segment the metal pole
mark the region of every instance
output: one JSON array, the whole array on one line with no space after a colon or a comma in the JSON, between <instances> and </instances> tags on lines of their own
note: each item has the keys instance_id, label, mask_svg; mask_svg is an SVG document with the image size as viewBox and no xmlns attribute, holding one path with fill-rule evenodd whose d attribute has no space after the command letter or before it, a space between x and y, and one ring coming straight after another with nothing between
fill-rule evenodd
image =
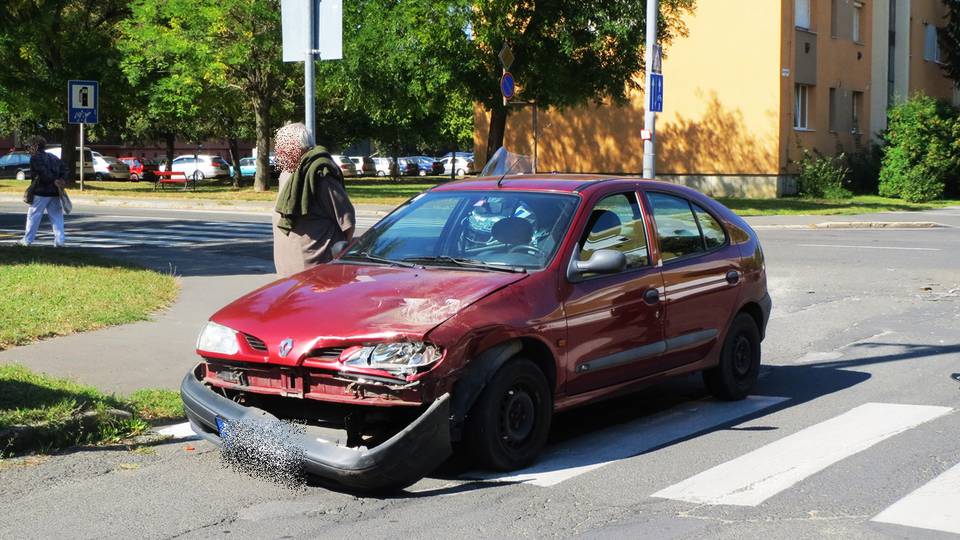
<instances>
[{"instance_id":1,"label":"metal pole","mask_svg":"<svg viewBox=\"0 0 960 540\"><path fill-rule=\"evenodd\" d=\"M533 150L532 173L536 175L538 168L538 105L536 101L532 101L532 106L533 107L532 114L533 138Z\"/></svg>"},{"instance_id":2,"label":"metal pole","mask_svg":"<svg viewBox=\"0 0 960 540\"><path fill-rule=\"evenodd\" d=\"M646 13L645 88L645 102L644 129L650 133L650 139L644 141L643 173L644 178L654 178L656 173L655 168L655 114L651 109L652 96L651 91L651 76L654 60L654 51L657 40L657 30L658 0L647 0Z\"/></svg>"},{"instance_id":3,"label":"metal pole","mask_svg":"<svg viewBox=\"0 0 960 540\"><path fill-rule=\"evenodd\" d=\"M80 155L79 159L80 167L80 190L83 191L84 189L84 129L84 123L80 122Z\"/></svg>"},{"instance_id":4,"label":"metal pole","mask_svg":"<svg viewBox=\"0 0 960 540\"><path fill-rule=\"evenodd\" d=\"M309 12L310 42L305 58L304 70L305 76L305 123L306 129L312 139L316 142L315 131L315 78L314 49L317 43L317 9L316 0L308 0L309 6Z\"/></svg>"}]
</instances>

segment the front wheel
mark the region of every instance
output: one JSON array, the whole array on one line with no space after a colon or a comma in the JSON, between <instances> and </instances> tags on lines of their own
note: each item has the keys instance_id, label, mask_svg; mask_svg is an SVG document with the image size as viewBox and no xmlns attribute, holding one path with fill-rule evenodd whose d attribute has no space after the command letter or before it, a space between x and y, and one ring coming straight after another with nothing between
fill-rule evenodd
<instances>
[{"instance_id":1,"label":"front wheel","mask_svg":"<svg viewBox=\"0 0 960 540\"><path fill-rule=\"evenodd\" d=\"M195 171L193 174L192 178L194 182L198 182L203 181L205 177L203 172L201 171Z\"/></svg>"},{"instance_id":2,"label":"front wheel","mask_svg":"<svg viewBox=\"0 0 960 540\"><path fill-rule=\"evenodd\" d=\"M553 409L552 397L548 382L542 371L530 360L518 357L501 367L484 389L469 415L465 427L465 445L480 464L491 469L505 471L520 469L531 464L538 456L546 443L549 432Z\"/></svg>"},{"instance_id":3,"label":"front wheel","mask_svg":"<svg viewBox=\"0 0 960 540\"><path fill-rule=\"evenodd\" d=\"M19 180L26 180L26 173L23 171L17 171L16 175L16 179Z\"/></svg>"},{"instance_id":4,"label":"front wheel","mask_svg":"<svg viewBox=\"0 0 960 540\"><path fill-rule=\"evenodd\" d=\"M460 176L461 177L466 176L466 171L462 169L458 169L456 172L456 176Z\"/></svg>"},{"instance_id":5,"label":"front wheel","mask_svg":"<svg viewBox=\"0 0 960 540\"><path fill-rule=\"evenodd\" d=\"M758 378L761 356L760 335L756 322L749 314L739 313L731 325L722 349L720 361L717 366L703 372L704 381L711 394L722 400L739 400L745 398L752 390Z\"/></svg>"},{"instance_id":6,"label":"front wheel","mask_svg":"<svg viewBox=\"0 0 960 540\"><path fill-rule=\"evenodd\" d=\"M139 182L140 178L138 174L134 173L130 175L130 181L133 182Z\"/></svg>"}]
</instances>

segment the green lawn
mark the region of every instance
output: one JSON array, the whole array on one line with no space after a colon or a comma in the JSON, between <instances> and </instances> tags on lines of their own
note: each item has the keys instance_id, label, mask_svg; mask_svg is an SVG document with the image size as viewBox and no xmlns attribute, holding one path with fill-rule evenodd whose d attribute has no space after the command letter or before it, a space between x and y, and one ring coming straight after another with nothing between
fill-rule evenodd
<instances>
[{"instance_id":1,"label":"green lawn","mask_svg":"<svg viewBox=\"0 0 960 540\"><path fill-rule=\"evenodd\" d=\"M58 249L43 247L0 246L0 350L50 336L61 335L142 320L171 303L177 295L178 283L174 277L73 249Z\"/></svg>"},{"instance_id":2,"label":"green lawn","mask_svg":"<svg viewBox=\"0 0 960 540\"><path fill-rule=\"evenodd\" d=\"M718 198L719 201L742 216L783 215L847 215L894 211L914 211L934 209L949 206L960 205L960 200L945 200L926 203L911 203L896 199L877 196L856 196L850 199L829 200L819 199L806 199L791 197L772 199Z\"/></svg>"},{"instance_id":3,"label":"green lawn","mask_svg":"<svg viewBox=\"0 0 960 540\"><path fill-rule=\"evenodd\" d=\"M105 394L94 388L63 379L35 373L19 364L0 365L0 458L6 455L50 451L79 444L91 444L118 442L146 431L151 421L179 419L183 417L182 404L178 393L170 390L141 390L128 399ZM13 432L18 429L28 431L28 436L14 436ZM110 411L127 411L130 415L119 415Z\"/></svg>"},{"instance_id":4,"label":"green lawn","mask_svg":"<svg viewBox=\"0 0 960 540\"><path fill-rule=\"evenodd\" d=\"M186 190L176 186L168 186L162 190L154 190L152 183L138 182L89 181L84 183L85 189L81 194L78 184L72 187L71 194L89 196L208 200L219 201L225 203L232 201L275 201L277 185L272 185L269 192L257 192L247 185L238 190L221 183L203 182L194 190ZM395 181L387 179L365 179L347 180L347 190L354 203L381 204L399 204L411 197L449 179L448 177L415 177ZM22 193L26 185L24 181L10 180L0 180L0 192Z\"/></svg>"}]
</instances>

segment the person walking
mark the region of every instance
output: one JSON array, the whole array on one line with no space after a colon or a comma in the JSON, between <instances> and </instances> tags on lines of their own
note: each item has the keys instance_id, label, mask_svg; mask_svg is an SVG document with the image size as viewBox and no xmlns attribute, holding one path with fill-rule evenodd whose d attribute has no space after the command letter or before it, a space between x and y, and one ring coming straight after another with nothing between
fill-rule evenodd
<instances>
[{"instance_id":1,"label":"person walking","mask_svg":"<svg viewBox=\"0 0 960 540\"><path fill-rule=\"evenodd\" d=\"M64 213L60 197L60 190L65 187L65 180L67 176L67 171L61 159L45 151L46 145L45 138L38 136L34 136L27 140L27 147L31 155L30 160L30 174L33 199L27 212L24 236L19 243L24 246L29 246L34 242L44 214L46 213L52 225L54 236L54 247L61 247L65 246Z\"/></svg>"},{"instance_id":2,"label":"person walking","mask_svg":"<svg viewBox=\"0 0 960 540\"><path fill-rule=\"evenodd\" d=\"M324 147L316 145L303 123L285 125L277 131L275 138L276 162L281 171L278 196L273 217L274 259L277 272L282 278L333 260L332 246L338 242L351 240L355 230L355 210L347 195L341 170Z\"/></svg>"}]
</instances>

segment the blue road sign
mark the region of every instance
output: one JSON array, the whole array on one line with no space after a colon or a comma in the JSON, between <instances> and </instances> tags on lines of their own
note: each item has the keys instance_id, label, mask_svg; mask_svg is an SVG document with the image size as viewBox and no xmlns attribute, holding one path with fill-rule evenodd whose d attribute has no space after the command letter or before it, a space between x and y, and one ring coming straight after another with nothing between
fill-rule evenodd
<instances>
[{"instance_id":1,"label":"blue road sign","mask_svg":"<svg viewBox=\"0 0 960 540\"><path fill-rule=\"evenodd\" d=\"M515 81L513 75L509 72L504 72L501 79L500 84L501 93L505 99L510 99L514 97L515 93Z\"/></svg>"},{"instance_id":2,"label":"blue road sign","mask_svg":"<svg viewBox=\"0 0 960 540\"><path fill-rule=\"evenodd\" d=\"M652 112L663 112L663 75L658 73L650 73L649 105Z\"/></svg>"},{"instance_id":3,"label":"blue road sign","mask_svg":"<svg viewBox=\"0 0 960 540\"><path fill-rule=\"evenodd\" d=\"M68 122L74 124L96 124L98 120L99 85L98 81L71 80L68 83Z\"/></svg>"}]
</instances>

